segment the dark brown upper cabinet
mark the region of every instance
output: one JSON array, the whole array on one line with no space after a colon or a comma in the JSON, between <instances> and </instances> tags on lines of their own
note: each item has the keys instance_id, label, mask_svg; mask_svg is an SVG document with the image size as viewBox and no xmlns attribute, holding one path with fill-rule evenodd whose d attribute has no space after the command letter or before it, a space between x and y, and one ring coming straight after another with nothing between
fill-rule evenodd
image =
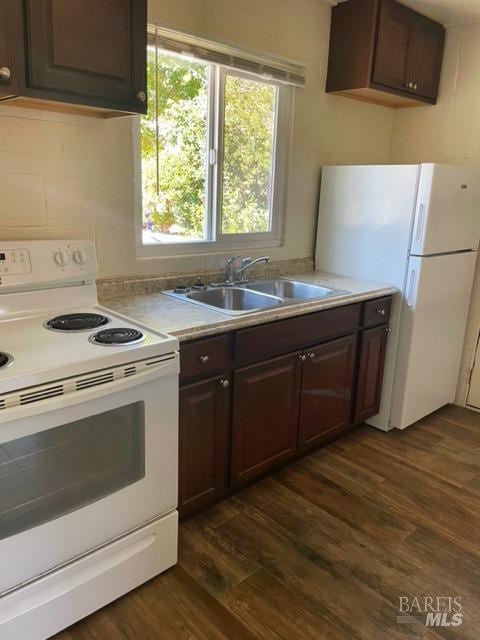
<instances>
[{"instance_id":1,"label":"dark brown upper cabinet","mask_svg":"<svg viewBox=\"0 0 480 640\"><path fill-rule=\"evenodd\" d=\"M442 63L445 35L445 27L393 0L348 0L333 8L327 81L327 92L394 107L402 107L436 103Z\"/></svg>"},{"instance_id":2,"label":"dark brown upper cabinet","mask_svg":"<svg viewBox=\"0 0 480 640\"><path fill-rule=\"evenodd\" d=\"M147 103L146 86L147 0L10 0L0 0L0 100L19 106L69 111L81 108L86 114L113 115L146 112Z\"/></svg>"}]
</instances>

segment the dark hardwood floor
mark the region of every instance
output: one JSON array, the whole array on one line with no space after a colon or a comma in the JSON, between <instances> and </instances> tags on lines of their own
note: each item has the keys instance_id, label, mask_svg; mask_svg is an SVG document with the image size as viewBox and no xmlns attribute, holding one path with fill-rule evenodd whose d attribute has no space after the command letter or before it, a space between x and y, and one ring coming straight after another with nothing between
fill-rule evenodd
<instances>
[{"instance_id":1,"label":"dark hardwood floor","mask_svg":"<svg viewBox=\"0 0 480 640\"><path fill-rule=\"evenodd\" d=\"M382 433L366 427L307 457L181 525L179 565L57 636L55 640L383 640L408 639L435 640L479 639L480 622L480 414L449 406L403 432ZM397 624L398 596L460 596L464 614L462 626L429 629L422 624Z\"/></svg>"}]
</instances>

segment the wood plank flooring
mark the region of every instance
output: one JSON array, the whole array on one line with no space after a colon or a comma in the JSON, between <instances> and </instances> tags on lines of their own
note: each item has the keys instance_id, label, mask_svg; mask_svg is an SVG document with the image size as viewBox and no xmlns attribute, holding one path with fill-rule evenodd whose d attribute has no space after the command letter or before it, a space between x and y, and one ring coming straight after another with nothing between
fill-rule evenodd
<instances>
[{"instance_id":1,"label":"wood plank flooring","mask_svg":"<svg viewBox=\"0 0 480 640\"><path fill-rule=\"evenodd\" d=\"M56 640L464 640L480 638L480 415L454 406L443 409L403 432L381 433L367 426L292 465L181 525L179 565L57 636ZM422 624L397 624L398 596L461 596L464 616L462 626L429 629Z\"/></svg>"}]
</instances>

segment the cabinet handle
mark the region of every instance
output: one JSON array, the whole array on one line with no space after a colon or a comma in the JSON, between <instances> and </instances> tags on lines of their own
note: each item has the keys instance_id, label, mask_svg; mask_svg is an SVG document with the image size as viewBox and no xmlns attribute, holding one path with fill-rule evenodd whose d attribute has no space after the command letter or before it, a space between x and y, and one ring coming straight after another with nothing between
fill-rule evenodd
<instances>
[{"instance_id":1,"label":"cabinet handle","mask_svg":"<svg viewBox=\"0 0 480 640\"><path fill-rule=\"evenodd\" d=\"M314 359L315 357L315 353L311 352L310 351L307 355L309 359Z\"/></svg>"},{"instance_id":2,"label":"cabinet handle","mask_svg":"<svg viewBox=\"0 0 480 640\"><path fill-rule=\"evenodd\" d=\"M385 317L386 313L385 309L381 308L382 309L378 309L378 314Z\"/></svg>"},{"instance_id":3,"label":"cabinet handle","mask_svg":"<svg viewBox=\"0 0 480 640\"><path fill-rule=\"evenodd\" d=\"M224 388L228 388L230 385L230 383L228 379L223 379L220 381L220 385Z\"/></svg>"},{"instance_id":4,"label":"cabinet handle","mask_svg":"<svg viewBox=\"0 0 480 640\"><path fill-rule=\"evenodd\" d=\"M385 329L385 333L389 334L392 333L392 329L390 327L386 327Z\"/></svg>"},{"instance_id":5,"label":"cabinet handle","mask_svg":"<svg viewBox=\"0 0 480 640\"><path fill-rule=\"evenodd\" d=\"M300 361L305 362L307 357L305 354L300 354L298 357Z\"/></svg>"},{"instance_id":6,"label":"cabinet handle","mask_svg":"<svg viewBox=\"0 0 480 640\"><path fill-rule=\"evenodd\" d=\"M11 77L11 71L9 67L3 66L4 67L0 67L0 78L6 80L10 79Z\"/></svg>"},{"instance_id":7,"label":"cabinet handle","mask_svg":"<svg viewBox=\"0 0 480 640\"><path fill-rule=\"evenodd\" d=\"M146 92L142 90L142 91L137 92L136 95L137 100L141 102L146 102L147 98Z\"/></svg>"},{"instance_id":8,"label":"cabinet handle","mask_svg":"<svg viewBox=\"0 0 480 640\"><path fill-rule=\"evenodd\" d=\"M204 364L208 363L210 358L209 357L208 355L203 355L199 357L201 363Z\"/></svg>"},{"instance_id":9,"label":"cabinet handle","mask_svg":"<svg viewBox=\"0 0 480 640\"><path fill-rule=\"evenodd\" d=\"M413 86L414 90L417 90L418 89L418 85L415 83Z\"/></svg>"}]
</instances>

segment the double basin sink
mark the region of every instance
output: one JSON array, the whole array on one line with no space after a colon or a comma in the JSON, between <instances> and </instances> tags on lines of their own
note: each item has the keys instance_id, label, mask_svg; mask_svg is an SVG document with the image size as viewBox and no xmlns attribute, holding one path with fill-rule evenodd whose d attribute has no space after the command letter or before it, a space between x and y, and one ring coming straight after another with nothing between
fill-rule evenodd
<instances>
[{"instance_id":1,"label":"double basin sink","mask_svg":"<svg viewBox=\"0 0 480 640\"><path fill-rule=\"evenodd\" d=\"M202 290L170 291L163 292L167 295L230 315L241 315L269 309L310 300L315 300L342 295L348 292L291 280L283 279L274 279L248 283L240 285L203 287Z\"/></svg>"}]
</instances>

